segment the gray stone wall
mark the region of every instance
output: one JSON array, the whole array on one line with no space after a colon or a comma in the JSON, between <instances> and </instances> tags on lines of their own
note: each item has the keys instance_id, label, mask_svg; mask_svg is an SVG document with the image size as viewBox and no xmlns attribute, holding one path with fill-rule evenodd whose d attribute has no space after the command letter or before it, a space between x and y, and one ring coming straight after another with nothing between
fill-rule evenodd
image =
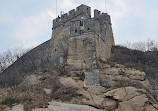
<instances>
[{"instance_id":1,"label":"gray stone wall","mask_svg":"<svg viewBox=\"0 0 158 111\"><path fill-rule=\"evenodd\" d=\"M80 20L72 21L70 23L70 36L75 36L80 35L84 33L91 33L96 34L100 33L99 29L100 30L99 22L98 22L93 18L89 18L91 19L85 19L84 22L84 32L83 30L81 34L80 25Z\"/></svg>"},{"instance_id":2,"label":"gray stone wall","mask_svg":"<svg viewBox=\"0 0 158 111\"><path fill-rule=\"evenodd\" d=\"M73 18L76 18L81 15L85 17L86 18L91 18L91 8L88 6L82 4L81 6L80 4L80 6L75 9L77 10L74 9L70 11L69 10L69 14L67 13L66 13L62 15L61 14L61 18L59 15L56 19L53 20L53 27L54 29L60 26L61 25L62 25L66 22L70 22L71 21L75 19ZM80 17L79 19L81 19Z\"/></svg>"},{"instance_id":3,"label":"gray stone wall","mask_svg":"<svg viewBox=\"0 0 158 111\"><path fill-rule=\"evenodd\" d=\"M73 70L81 70L79 69L86 70L91 70L92 68L92 46L94 46L94 34L83 34L85 35L81 35L77 37L72 37L69 39L68 52L68 56L67 63L69 67Z\"/></svg>"},{"instance_id":4,"label":"gray stone wall","mask_svg":"<svg viewBox=\"0 0 158 111\"><path fill-rule=\"evenodd\" d=\"M0 87L6 87L16 85L20 83L24 78L26 74L28 74L37 69L48 68L54 68L54 65L61 65L65 64L66 61L67 63L67 45L68 37L64 36L66 37L59 39L59 41L55 43L56 47L53 47L51 40L49 40L43 43L30 51L24 55L20 58L14 63L4 71L0 74Z\"/></svg>"},{"instance_id":5,"label":"gray stone wall","mask_svg":"<svg viewBox=\"0 0 158 111\"><path fill-rule=\"evenodd\" d=\"M63 30L68 27L70 27L70 36L78 36L84 33L93 33L97 35L105 42L107 33L107 28L110 27L111 27L111 21L110 16L106 13L102 13L98 10L95 9L94 12L94 18L91 18L91 9L90 7L85 5L82 5L78 7L77 6L76 10L74 9L70 11L69 10L69 14L64 14L54 20L53 21L53 33L57 33L62 30ZM80 22L82 16L84 19L84 31L81 32L80 27Z\"/></svg>"},{"instance_id":6,"label":"gray stone wall","mask_svg":"<svg viewBox=\"0 0 158 111\"><path fill-rule=\"evenodd\" d=\"M65 22L61 22L56 26L57 27L53 26L54 28L53 29L54 33L58 33L59 31L63 30L68 27L70 27L71 23L71 21L77 21L81 20L81 17L84 17L86 20L87 16L83 14L80 14L76 16L70 20ZM79 27L78 26L78 28L79 28Z\"/></svg>"},{"instance_id":7,"label":"gray stone wall","mask_svg":"<svg viewBox=\"0 0 158 111\"><path fill-rule=\"evenodd\" d=\"M94 18L96 18L100 17L101 13L99 10L95 9L94 12Z\"/></svg>"}]
</instances>

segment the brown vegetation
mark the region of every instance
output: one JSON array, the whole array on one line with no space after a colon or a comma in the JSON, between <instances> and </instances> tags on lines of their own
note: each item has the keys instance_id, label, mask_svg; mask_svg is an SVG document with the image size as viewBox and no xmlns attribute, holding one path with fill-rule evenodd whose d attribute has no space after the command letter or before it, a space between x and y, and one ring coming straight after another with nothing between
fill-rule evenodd
<instances>
[{"instance_id":1,"label":"brown vegetation","mask_svg":"<svg viewBox=\"0 0 158 111\"><path fill-rule=\"evenodd\" d=\"M52 99L56 100L65 101L69 101L74 97L83 96L76 93L77 89L76 88L68 87L63 86L60 82L58 78L60 75L61 77L63 72L53 70L46 68L48 69L43 69L37 70L30 74L34 74L38 76L40 75L39 80L40 82L37 84L29 85L24 82L24 83L19 85L16 87L9 88L9 90L4 93L7 93L0 102L0 106L2 110L3 109L7 107L5 106L11 107L14 105L18 104L22 104L24 105L24 109L25 111L29 111L34 108L46 108L49 103ZM51 94L47 94L44 89L45 88L49 89L51 90Z\"/></svg>"},{"instance_id":2,"label":"brown vegetation","mask_svg":"<svg viewBox=\"0 0 158 111\"><path fill-rule=\"evenodd\" d=\"M129 49L125 47L121 46L115 46L114 48L113 46L112 53L112 61L115 62L125 65L126 67L138 69L138 70L143 71L146 73L147 77L148 78L151 85L155 90L155 92L158 88L157 86L158 82L158 58L157 60L158 56L158 51L154 50L155 51L146 51L146 52L135 50ZM154 93L156 99L158 100L158 99L156 92L155 93L155 95Z\"/></svg>"}]
</instances>

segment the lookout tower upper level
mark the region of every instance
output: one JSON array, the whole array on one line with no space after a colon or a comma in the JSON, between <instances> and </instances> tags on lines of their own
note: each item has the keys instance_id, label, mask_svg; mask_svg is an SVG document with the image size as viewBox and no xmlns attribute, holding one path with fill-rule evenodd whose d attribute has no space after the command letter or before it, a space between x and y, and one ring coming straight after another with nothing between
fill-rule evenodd
<instances>
[{"instance_id":1,"label":"lookout tower upper level","mask_svg":"<svg viewBox=\"0 0 158 111\"><path fill-rule=\"evenodd\" d=\"M57 18L53 20L53 28L55 28L59 26L64 23L68 22L72 20L77 20L81 19L82 15L83 16L86 18L91 18L91 7L87 6L83 4L81 5L77 7L76 6L76 10L74 9L70 10L69 13L62 14L62 15L57 17Z\"/></svg>"},{"instance_id":2,"label":"lookout tower upper level","mask_svg":"<svg viewBox=\"0 0 158 111\"><path fill-rule=\"evenodd\" d=\"M96 9L94 11L94 17L91 17L91 7L87 6L83 4L71 10L67 13L63 14L62 15L57 17L57 18L53 20L53 33L55 33L65 29L68 27L70 27L70 36L73 37L78 36L84 34L92 33L97 35L105 41L107 29L110 27L111 27L111 20L110 16L106 13L100 13L102 12Z\"/></svg>"}]
</instances>

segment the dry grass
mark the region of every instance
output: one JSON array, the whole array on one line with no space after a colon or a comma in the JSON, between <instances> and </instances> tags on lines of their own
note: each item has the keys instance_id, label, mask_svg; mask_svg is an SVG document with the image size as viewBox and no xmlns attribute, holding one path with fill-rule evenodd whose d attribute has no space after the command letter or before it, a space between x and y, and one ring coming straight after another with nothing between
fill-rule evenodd
<instances>
[{"instance_id":1,"label":"dry grass","mask_svg":"<svg viewBox=\"0 0 158 111\"><path fill-rule=\"evenodd\" d=\"M76 98L83 95L79 94L76 92L78 90L75 88L70 87L64 88L66 87L60 87L56 92L52 93L52 98L56 100L60 100L64 102L65 101L69 101L73 99L74 98Z\"/></svg>"},{"instance_id":2,"label":"dry grass","mask_svg":"<svg viewBox=\"0 0 158 111\"><path fill-rule=\"evenodd\" d=\"M39 90L39 93L36 89L36 91L34 90L30 91L32 90L30 88L26 88L25 91L21 90L22 89L18 89L10 90L10 91L6 97L4 97L3 101L0 103L4 106L7 105L5 106L11 107L15 104L22 104L24 105L24 109L25 111L29 111L34 108L38 107L39 108L47 107L48 103L48 99L47 98L43 93L43 92Z\"/></svg>"},{"instance_id":3,"label":"dry grass","mask_svg":"<svg viewBox=\"0 0 158 111\"><path fill-rule=\"evenodd\" d=\"M74 98L82 96L82 95L77 94L77 89L63 86L60 82L58 78L60 76L62 76L62 74L60 74L57 72L55 72L59 74L54 74L53 72L48 69L44 70L39 70L33 73L35 74L39 74L37 73L42 72L44 79L40 79L40 83L30 86L25 86L27 87L22 86L14 87L15 88L10 88L7 92L7 94L3 98L1 102L0 100L0 107L2 110L7 107L5 106L11 107L16 104L20 104L24 105L24 110L26 111L30 111L35 108L44 108L48 107L48 103L53 99L63 101L69 101L73 99ZM48 95L44 90L44 88L51 89L52 93L53 94ZM49 74L50 72L50 77L45 77L45 74Z\"/></svg>"}]
</instances>

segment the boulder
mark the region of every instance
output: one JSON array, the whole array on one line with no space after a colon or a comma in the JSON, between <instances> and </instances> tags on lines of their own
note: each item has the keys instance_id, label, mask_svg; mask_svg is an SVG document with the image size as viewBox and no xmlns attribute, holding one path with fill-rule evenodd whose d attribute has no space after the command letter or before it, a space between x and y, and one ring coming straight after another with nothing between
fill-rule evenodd
<instances>
[{"instance_id":1,"label":"boulder","mask_svg":"<svg viewBox=\"0 0 158 111\"><path fill-rule=\"evenodd\" d=\"M147 96L143 94L144 95L137 96L127 101L124 101L119 103L119 107L117 107L121 110L119 111L144 111L145 107L145 104L148 100Z\"/></svg>"},{"instance_id":2,"label":"boulder","mask_svg":"<svg viewBox=\"0 0 158 111\"><path fill-rule=\"evenodd\" d=\"M73 104L61 103L53 101L49 103L51 104L47 107L49 108L42 109L42 108L31 110L34 111L105 111L107 110L102 110L98 109L85 105L77 105Z\"/></svg>"},{"instance_id":3,"label":"boulder","mask_svg":"<svg viewBox=\"0 0 158 111\"><path fill-rule=\"evenodd\" d=\"M126 76L133 80L138 80L142 81L145 80L145 75L146 77L145 73L138 70L130 69L132 70L126 70L125 72Z\"/></svg>"},{"instance_id":4,"label":"boulder","mask_svg":"<svg viewBox=\"0 0 158 111\"><path fill-rule=\"evenodd\" d=\"M157 109L151 105L147 105L145 108L145 111L158 111L158 109Z\"/></svg>"},{"instance_id":5,"label":"boulder","mask_svg":"<svg viewBox=\"0 0 158 111\"><path fill-rule=\"evenodd\" d=\"M134 87L126 87L124 88L119 88L109 91L106 93L105 92L105 96L109 97L109 96L114 98L115 99L119 101L126 101L136 96L141 95L136 91L140 91L142 89L139 90Z\"/></svg>"},{"instance_id":6,"label":"boulder","mask_svg":"<svg viewBox=\"0 0 158 111\"><path fill-rule=\"evenodd\" d=\"M117 107L117 101L114 100L109 98L105 98L105 99L102 104L104 105L102 107L107 110L111 110L109 111L116 109Z\"/></svg>"}]
</instances>

